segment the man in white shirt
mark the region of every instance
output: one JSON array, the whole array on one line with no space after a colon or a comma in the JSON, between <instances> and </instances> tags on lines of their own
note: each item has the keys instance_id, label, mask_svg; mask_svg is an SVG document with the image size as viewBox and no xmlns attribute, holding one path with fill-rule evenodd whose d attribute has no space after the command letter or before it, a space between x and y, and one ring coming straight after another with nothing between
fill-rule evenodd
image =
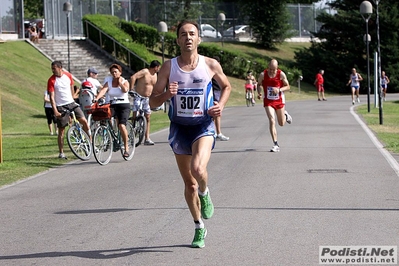
<instances>
[{"instance_id":1,"label":"man in white shirt","mask_svg":"<svg viewBox=\"0 0 399 266\"><path fill-rule=\"evenodd\" d=\"M72 76L69 72L63 70L61 61L55 61L51 63L51 67L53 74L48 80L47 89L50 96L50 100L54 113L55 117L57 118L58 136L59 158L66 159L63 149L64 141L64 136L65 128L69 123L69 116L62 114L67 110L75 112L76 117L81 124L85 132L91 137L91 133L86 119L82 111L79 106L74 100L73 96L74 94L74 90L73 86L74 82Z\"/></svg>"},{"instance_id":2,"label":"man in white shirt","mask_svg":"<svg viewBox=\"0 0 399 266\"><path fill-rule=\"evenodd\" d=\"M89 81L93 86L96 89L94 90L93 91L94 95L98 95L96 94L101 90L103 86L101 84L98 80L98 72L94 67L90 67L87 72L87 76L88 76L85 81Z\"/></svg>"},{"instance_id":3,"label":"man in white shirt","mask_svg":"<svg viewBox=\"0 0 399 266\"><path fill-rule=\"evenodd\" d=\"M86 117L87 117L87 110L91 109L93 99L97 96L98 93L103 87L97 78L98 76L98 71L93 67L92 67L88 69L87 73L88 77L82 82L81 87L78 92L81 107L84 112ZM92 93L92 94L88 92L83 90L84 89L90 89Z\"/></svg>"}]
</instances>

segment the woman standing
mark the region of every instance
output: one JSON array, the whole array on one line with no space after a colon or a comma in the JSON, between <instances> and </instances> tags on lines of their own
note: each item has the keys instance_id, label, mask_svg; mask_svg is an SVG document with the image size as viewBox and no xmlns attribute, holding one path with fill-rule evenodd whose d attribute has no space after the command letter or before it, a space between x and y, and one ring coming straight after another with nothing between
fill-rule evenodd
<instances>
[{"instance_id":1,"label":"woman standing","mask_svg":"<svg viewBox=\"0 0 399 266\"><path fill-rule=\"evenodd\" d=\"M130 103L128 97L129 86L129 82L121 76L122 72L121 66L117 64L112 64L109 69L112 76L109 76L105 78L103 87L93 101L96 102L101 98L108 92L108 96L110 100L113 116L116 116L118 124L118 127L121 133L125 148L123 156L125 157L129 157L128 134L126 127L126 124L129 118L130 112Z\"/></svg>"},{"instance_id":2,"label":"woman standing","mask_svg":"<svg viewBox=\"0 0 399 266\"><path fill-rule=\"evenodd\" d=\"M386 101L386 98L387 86L390 81L388 77L387 75L386 77L385 71L382 71L381 74L381 82L382 96L384 101Z\"/></svg>"}]
</instances>

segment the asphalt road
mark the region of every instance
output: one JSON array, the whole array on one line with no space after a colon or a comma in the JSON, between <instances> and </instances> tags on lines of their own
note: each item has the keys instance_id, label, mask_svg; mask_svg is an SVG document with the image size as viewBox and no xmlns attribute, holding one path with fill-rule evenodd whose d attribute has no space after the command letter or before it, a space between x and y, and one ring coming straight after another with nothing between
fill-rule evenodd
<instances>
[{"instance_id":1,"label":"asphalt road","mask_svg":"<svg viewBox=\"0 0 399 266\"><path fill-rule=\"evenodd\" d=\"M194 226L183 196L183 185L171 150L167 142L167 129L151 135L156 146L139 146L132 161L126 162L115 152L109 166L99 166L94 159L87 162L76 161L30 178L25 181L0 189L0 265L319 265L319 246L351 246L398 245L399 217L399 167L397 162L382 146L354 113L349 96L330 98L327 102L309 101L288 102L287 108L293 118L293 124L277 128L281 153L269 153L272 143L264 110L258 102L255 107L243 107L226 108L222 121L223 133L231 138L226 142L217 142L208 168L210 189L215 208L215 216L205 222L208 232L205 249L193 249L189 247L194 233ZM389 99L399 99L399 95L389 95ZM362 95L362 104L367 99Z\"/></svg>"}]
</instances>

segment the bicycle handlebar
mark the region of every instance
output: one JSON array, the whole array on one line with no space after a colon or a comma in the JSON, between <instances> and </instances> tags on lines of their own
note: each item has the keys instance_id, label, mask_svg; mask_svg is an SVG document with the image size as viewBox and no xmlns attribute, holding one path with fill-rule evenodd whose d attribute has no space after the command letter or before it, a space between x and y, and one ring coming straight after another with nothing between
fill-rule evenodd
<instances>
[{"instance_id":1,"label":"bicycle handlebar","mask_svg":"<svg viewBox=\"0 0 399 266\"><path fill-rule=\"evenodd\" d=\"M144 97L138 94L137 92L133 91L129 91L128 94L132 97L137 98L135 97L139 98L144 99L147 97Z\"/></svg>"}]
</instances>

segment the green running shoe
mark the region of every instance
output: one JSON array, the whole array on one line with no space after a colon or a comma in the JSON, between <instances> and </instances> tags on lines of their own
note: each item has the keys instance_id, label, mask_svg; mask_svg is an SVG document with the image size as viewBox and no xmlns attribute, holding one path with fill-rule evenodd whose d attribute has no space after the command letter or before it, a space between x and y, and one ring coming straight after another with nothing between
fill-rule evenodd
<instances>
[{"instance_id":1,"label":"green running shoe","mask_svg":"<svg viewBox=\"0 0 399 266\"><path fill-rule=\"evenodd\" d=\"M192 248L201 248L205 247L205 243L204 240L207 234L207 232L206 228L198 228L200 229L195 229L195 235L191 245Z\"/></svg>"},{"instance_id":2,"label":"green running shoe","mask_svg":"<svg viewBox=\"0 0 399 266\"><path fill-rule=\"evenodd\" d=\"M213 216L214 210L214 206L210 197L209 190L208 193L204 196L199 195L199 197L201 205L201 212L202 218L207 219L211 218Z\"/></svg>"}]
</instances>

